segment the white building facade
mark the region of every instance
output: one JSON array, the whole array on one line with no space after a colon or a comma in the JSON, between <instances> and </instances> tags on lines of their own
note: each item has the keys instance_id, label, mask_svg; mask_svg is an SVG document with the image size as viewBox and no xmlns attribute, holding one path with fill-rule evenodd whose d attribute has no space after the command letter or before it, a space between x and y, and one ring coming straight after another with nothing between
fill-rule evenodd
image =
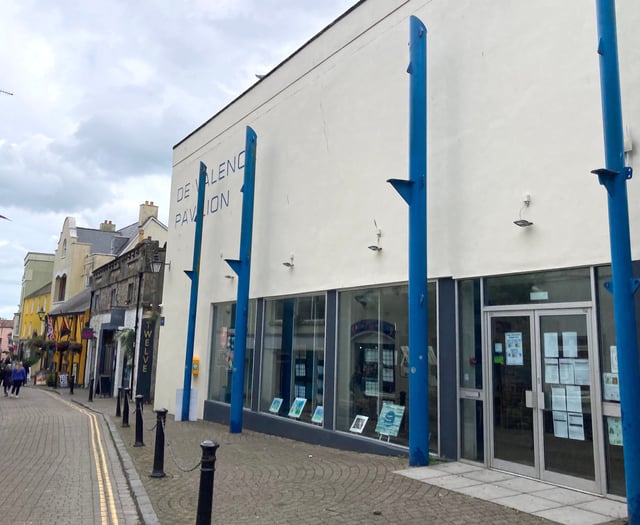
<instances>
[{"instance_id":1,"label":"white building facade","mask_svg":"<svg viewBox=\"0 0 640 525\"><path fill-rule=\"evenodd\" d=\"M442 457L466 460L598 493L625 494L612 299L602 285L611 275L606 193L590 170L604 166L595 6L580 0L553 2L363 0L175 147L163 305L154 406L179 413L175 393L183 387L190 282L183 271L192 269L199 163L208 168L194 350L200 370L192 379L197 417L228 422L237 282L224 259L238 259L246 125L258 133L244 416L247 427L339 446L398 452L408 444L407 297L408 225L406 205L386 180L408 177L408 52L409 16L417 16L427 25L428 141L429 414L431 451ZM640 8L631 0L617 2L620 62L627 165L637 168L635 136L640 128L640 44L637 30ZM640 261L640 245L633 225L640 221L639 191L633 178L628 185L633 258ZM380 417L389 406L400 407L401 424L381 441ZM518 228L516 219L526 219L534 225ZM297 414L296 399L306 401Z\"/></svg>"}]
</instances>

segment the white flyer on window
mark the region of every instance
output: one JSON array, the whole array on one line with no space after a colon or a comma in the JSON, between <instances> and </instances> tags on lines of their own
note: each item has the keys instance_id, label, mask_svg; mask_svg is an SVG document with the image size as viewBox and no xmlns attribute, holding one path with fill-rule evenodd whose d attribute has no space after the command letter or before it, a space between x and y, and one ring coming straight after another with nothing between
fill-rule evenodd
<instances>
[{"instance_id":1,"label":"white flyer on window","mask_svg":"<svg viewBox=\"0 0 640 525\"><path fill-rule=\"evenodd\" d=\"M573 363L574 371L574 380L576 385L590 386L590 381L589 364L588 359L575 359Z\"/></svg>"},{"instance_id":2,"label":"white flyer on window","mask_svg":"<svg viewBox=\"0 0 640 525\"><path fill-rule=\"evenodd\" d=\"M558 348L558 336L557 332L544 332L544 353L546 357L559 357Z\"/></svg>"},{"instance_id":3,"label":"white flyer on window","mask_svg":"<svg viewBox=\"0 0 640 525\"><path fill-rule=\"evenodd\" d=\"M604 399L608 401L620 401L619 384L618 373L603 373Z\"/></svg>"},{"instance_id":4,"label":"white flyer on window","mask_svg":"<svg viewBox=\"0 0 640 525\"><path fill-rule=\"evenodd\" d=\"M617 446L623 446L622 430L621 423L621 418L609 416L607 418L608 432L608 436L609 444Z\"/></svg>"},{"instance_id":5,"label":"white flyer on window","mask_svg":"<svg viewBox=\"0 0 640 525\"><path fill-rule=\"evenodd\" d=\"M544 358L545 368L545 382L548 384L560 384L559 377L558 359L554 358Z\"/></svg>"},{"instance_id":6,"label":"white flyer on window","mask_svg":"<svg viewBox=\"0 0 640 525\"><path fill-rule=\"evenodd\" d=\"M582 408L581 387L573 385L566 385L566 391L567 411L572 412L578 413L582 413Z\"/></svg>"},{"instance_id":7,"label":"white flyer on window","mask_svg":"<svg viewBox=\"0 0 640 525\"><path fill-rule=\"evenodd\" d=\"M560 438L568 438L567 413L562 411L553 411L553 415L554 435Z\"/></svg>"},{"instance_id":8,"label":"white flyer on window","mask_svg":"<svg viewBox=\"0 0 640 525\"><path fill-rule=\"evenodd\" d=\"M552 387L552 411L566 411L566 396L565 387Z\"/></svg>"},{"instance_id":9,"label":"white flyer on window","mask_svg":"<svg viewBox=\"0 0 640 525\"><path fill-rule=\"evenodd\" d=\"M574 357L574 358L578 356L577 345L577 332L563 332L562 335L563 353L563 357Z\"/></svg>"},{"instance_id":10,"label":"white flyer on window","mask_svg":"<svg viewBox=\"0 0 640 525\"><path fill-rule=\"evenodd\" d=\"M505 335L506 357L506 365L523 365L523 347L522 332L507 332Z\"/></svg>"},{"instance_id":11,"label":"white flyer on window","mask_svg":"<svg viewBox=\"0 0 640 525\"><path fill-rule=\"evenodd\" d=\"M563 359L559 359L559 363L560 383L565 384L575 384L574 375L574 366L573 359Z\"/></svg>"},{"instance_id":12,"label":"white flyer on window","mask_svg":"<svg viewBox=\"0 0 640 525\"><path fill-rule=\"evenodd\" d=\"M572 439L584 441L584 419L582 414L568 413L568 430L569 438Z\"/></svg>"}]
</instances>

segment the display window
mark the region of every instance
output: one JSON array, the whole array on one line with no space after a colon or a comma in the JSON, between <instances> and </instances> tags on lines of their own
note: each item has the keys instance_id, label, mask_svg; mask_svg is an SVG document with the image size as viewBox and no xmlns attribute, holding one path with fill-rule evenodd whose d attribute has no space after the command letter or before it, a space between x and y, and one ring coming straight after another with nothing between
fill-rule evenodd
<instances>
[{"instance_id":1,"label":"display window","mask_svg":"<svg viewBox=\"0 0 640 525\"><path fill-rule=\"evenodd\" d=\"M324 392L325 337L325 311L326 305L325 294L317 295L265 300L265 305L260 404L260 410L270 412L276 415L323 426Z\"/></svg>"},{"instance_id":2,"label":"display window","mask_svg":"<svg viewBox=\"0 0 640 525\"><path fill-rule=\"evenodd\" d=\"M338 309L339 313L337 361L336 429L378 438L404 445L408 445L409 375L408 305L408 285L398 285L340 292ZM437 355L436 284L430 282L428 292L428 336L430 447L437 450Z\"/></svg>"},{"instance_id":3,"label":"display window","mask_svg":"<svg viewBox=\"0 0 640 525\"><path fill-rule=\"evenodd\" d=\"M213 305L213 323L211 346L209 399L230 404L235 340L236 302L229 302ZM243 399L243 406L249 408L251 404L253 365L253 360L255 347L256 301L251 299L249 307L245 359L245 381Z\"/></svg>"}]
</instances>

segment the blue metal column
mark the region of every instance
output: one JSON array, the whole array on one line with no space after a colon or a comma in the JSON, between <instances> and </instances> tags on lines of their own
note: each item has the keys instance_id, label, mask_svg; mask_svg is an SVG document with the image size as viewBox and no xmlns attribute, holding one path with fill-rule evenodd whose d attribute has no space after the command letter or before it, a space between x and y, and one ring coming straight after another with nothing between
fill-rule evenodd
<instances>
[{"instance_id":1,"label":"blue metal column","mask_svg":"<svg viewBox=\"0 0 640 525\"><path fill-rule=\"evenodd\" d=\"M254 201L257 136L253 129L247 125L246 132L245 159L244 178L242 190L243 195L239 260L225 260L238 276L237 302L235 326L235 337L231 394L230 419L230 433L238 433L242 431L243 402L244 392L246 342L248 318L250 276Z\"/></svg>"},{"instance_id":2,"label":"blue metal column","mask_svg":"<svg viewBox=\"0 0 640 525\"><path fill-rule=\"evenodd\" d=\"M615 0L597 0L596 4L599 42L598 43L606 168L592 171L598 175L600 183L605 186L608 196L609 227L613 276L612 289L614 301L614 312L618 361L627 500L629 524L640 524L640 436L638 429L640 422L640 403L638 399L638 386L640 382L640 370L638 354L634 296L639 284L632 275L628 206L626 180L631 178L631 169L624 166L623 132L617 43Z\"/></svg>"},{"instance_id":3,"label":"blue metal column","mask_svg":"<svg viewBox=\"0 0 640 525\"><path fill-rule=\"evenodd\" d=\"M426 45L427 30L423 23L415 16L410 17L410 62L408 70L410 77L409 156L409 180L390 179L389 181L409 205L409 390L409 466L423 466L429 464L428 363L427 260L427 221L426 202L427 130Z\"/></svg>"},{"instance_id":4,"label":"blue metal column","mask_svg":"<svg viewBox=\"0 0 640 525\"><path fill-rule=\"evenodd\" d=\"M191 286L188 323L183 388L181 417L183 421L189 421L189 413L192 367L198 294L200 261L203 222L204 216L204 203L207 168L205 164L201 162L200 167L198 187L198 196L195 220L195 233L192 270L185 270L185 274L191 279Z\"/></svg>"}]
</instances>

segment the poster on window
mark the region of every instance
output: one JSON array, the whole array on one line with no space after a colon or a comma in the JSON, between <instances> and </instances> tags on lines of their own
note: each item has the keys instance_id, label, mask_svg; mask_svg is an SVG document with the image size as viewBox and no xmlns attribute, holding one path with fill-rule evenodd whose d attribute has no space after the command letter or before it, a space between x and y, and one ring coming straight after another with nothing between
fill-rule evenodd
<instances>
[{"instance_id":1,"label":"poster on window","mask_svg":"<svg viewBox=\"0 0 640 525\"><path fill-rule=\"evenodd\" d=\"M603 373L604 395L604 399L608 401L620 401L619 384L618 373Z\"/></svg>"},{"instance_id":2,"label":"poster on window","mask_svg":"<svg viewBox=\"0 0 640 525\"><path fill-rule=\"evenodd\" d=\"M623 446L623 442L621 422L621 418L617 417L612 417L607 417L608 435L608 440L610 445L619 446Z\"/></svg>"},{"instance_id":3,"label":"poster on window","mask_svg":"<svg viewBox=\"0 0 640 525\"><path fill-rule=\"evenodd\" d=\"M298 419L301 415L307 400L304 398L296 397L287 416Z\"/></svg>"},{"instance_id":4,"label":"poster on window","mask_svg":"<svg viewBox=\"0 0 640 525\"><path fill-rule=\"evenodd\" d=\"M584 441L584 419L582 414L568 413L568 430L569 438L571 439Z\"/></svg>"},{"instance_id":5,"label":"poster on window","mask_svg":"<svg viewBox=\"0 0 640 525\"><path fill-rule=\"evenodd\" d=\"M572 332L567 331L562 333L563 357L570 358L574 358L578 357L577 338L577 332Z\"/></svg>"},{"instance_id":6,"label":"poster on window","mask_svg":"<svg viewBox=\"0 0 640 525\"><path fill-rule=\"evenodd\" d=\"M385 402L382 407L375 430L375 432L383 435L396 437L398 434L403 415L405 410L405 406L398 405L391 403Z\"/></svg>"},{"instance_id":7,"label":"poster on window","mask_svg":"<svg viewBox=\"0 0 640 525\"><path fill-rule=\"evenodd\" d=\"M507 332L505 335L506 357L506 364L509 366L519 366L523 365L523 341L521 332Z\"/></svg>"}]
</instances>

